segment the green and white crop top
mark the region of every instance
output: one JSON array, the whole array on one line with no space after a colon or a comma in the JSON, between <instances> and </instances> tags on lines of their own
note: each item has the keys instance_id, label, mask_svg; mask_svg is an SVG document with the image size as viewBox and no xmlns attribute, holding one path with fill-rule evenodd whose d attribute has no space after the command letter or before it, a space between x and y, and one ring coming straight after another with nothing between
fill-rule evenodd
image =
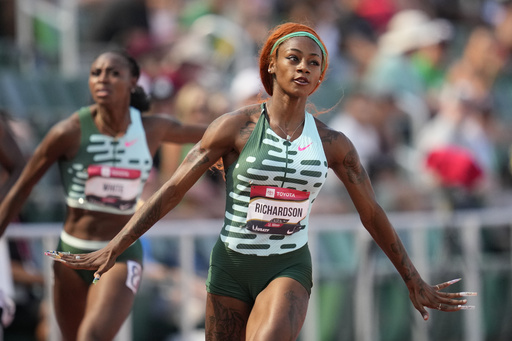
<instances>
[{"instance_id":1,"label":"green and white crop top","mask_svg":"<svg viewBox=\"0 0 512 341\"><path fill-rule=\"evenodd\" d=\"M298 249L306 244L308 239L308 221L312 205L322 186L328 173L327 161L316 125L314 117L306 112L303 132L300 137L291 142L278 136L270 127L264 104L262 107L262 113L253 131L236 162L226 170L226 182L227 200L224 224L220 237L227 247L240 253L263 256L287 253Z\"/></svg>"},{"instance_id":2,"label":"green and white crop top","mask_svg":"<svg viewBox=\"0 0 512 341\"><path fill-rule=\"evenodd\" d=\"M124 136L117 138L101 134L95 124L89 108L85 107L78 111L81 129L81 139L79 151L72 160L59 160L60 173L66 196L66 204L71 207L123 215L133 214L152 166L152 156L148 148L140 112L134 108L130 108L131 122Z\"/></svg>"}]
</instances>

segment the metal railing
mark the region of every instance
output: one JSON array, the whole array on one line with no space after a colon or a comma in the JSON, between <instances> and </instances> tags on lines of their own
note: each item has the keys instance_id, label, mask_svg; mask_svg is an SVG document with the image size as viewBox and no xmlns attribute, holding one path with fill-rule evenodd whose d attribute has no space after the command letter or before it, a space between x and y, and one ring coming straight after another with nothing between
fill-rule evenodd
<instances>
[{"instance_id":1,"label":"metal railing","mask_svg":"<svg viewBox=\"0 0 512 341\"><path fill-rule=\"evenodd\" d=\"M486 264L482 261L482 229L505 228L511 237L512 210L505 208L491 208L456 212L432 212L392 213L388 215L399 235L406 237L405 244L411 258L422 275L428 282L436 276L437 268L431 264L427 243L427 234L433 231L445 232L449 230L460 238L460 252L458 264L452 264L463 279L463 291L481 291L483 284L481 273ZM378 276L399 276L392 266L375 268L372 263L379 254L371 251L373 243L372 239L362 226L357 215L313 215L310 219L310 237L309 242L313 260L314 282L318 283L325 274L318 270L320 265L319 254L323 247L320 238L325 233L347 233L353 237L356 264L351 275L355 284L353 295L353 321L354 339L358 341L373 341L381 339L373 294L375 281ZM179 264L181 271L181 291L184 296L183 302L187 302L191 294L191 284L195 275L194 261L195 249L195 238L217 236L222 225L220 220L164 220L159 222L145 234L146 238L177 238L179 242ZM54 249L62 225L57 223L32 224L14 224L7 229L7 238L23 238L42 241L45 249ZM481 341L485 340L484 329L484 313L482 308L482 295L470 298L470 304L476 306L475 310L458 312L463 315L463 341ZM314 285L308 313L300 340L321 340L318 322L318 315L322 308L318 299L318 285ZM429 324L423 321L419 313L410 304L411 312L415 317L411 329L412 340L427 341L432 339L429 335ZM180 332L182 341L190 340L195 327L191 322L188 305L184 304L181 308ZM442 255L445 250L440 245L437 256L443 263L444 272L450 267L451 259ZM501 265L496 263L499 271L511 272L510 252L506 252L508 259L504 259ZM51 259L44 262L48 294L50 293ZM130 319L118 339L130 340ZM56 324L52 324L51 340L57 340ZM408 295L404 286L404 295Z\"/></svg>"},{"instance_id":2,"label":"metal railing","mask_svg":"<svg viewBox=\"0 0 512 341\"><path fill-rule=\"evenodd\" d=\"M74 0L62 0L54 1L40 0L36 1L30 0L15 0L16 10L16 21L17 41L18 47L23 53L24 58L20 63L28 65L22 65L22 69L32 70L36 59L34 55L34 49L35 41L33 25L33 20L37 19L52 27L58 31L60 39L59 50L60 64L60 69L64 75L76 75L80 70L80 61L78 31L78 1Z\"/></svg>"}]
</instances>

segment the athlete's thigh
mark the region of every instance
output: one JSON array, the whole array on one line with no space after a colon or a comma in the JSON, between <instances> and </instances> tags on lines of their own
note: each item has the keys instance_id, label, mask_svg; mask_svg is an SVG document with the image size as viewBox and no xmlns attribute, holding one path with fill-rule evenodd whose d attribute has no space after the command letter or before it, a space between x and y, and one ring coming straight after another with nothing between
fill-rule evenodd
<instances>
[{"instance_id":1,"label":"athlete's thigh","mask_svg":"<svg viewBox=\"0 0 512 341\"><path fill-rule=\"evenodd\" d=\"M298 337L306 316L309 299L309 295L306 289L297 281L291 278L285 277L280 277L273 280L257 297L253 308L247 323L247 339L252 341L261 340L269 341L294 340Z\"/></svg>"},{"instance_id":2,"label":"athlete's thigh","mask_svg":"<svg viewBox=\"0 0 512 341\"><path fill-rule=\"evenodd\" d=\"M111 340L117 333L132 309L135 293L138 288L142 273L142 269L139 263L133 262L126 263L120 262L114 265L108 272L104 273L99 281L90 288L85 315L79 331L79 340Z\"/></svg>"},{"instance_id":3,"label":"athlete's thigh","mask_svg":"<svg viewBox=\"0 0 512 341\"><path fill-rule=\"evenodd\" d=\"M245 331L246 325L251 309L251 305L245 302L235 298L207 293L205 321L205 337L206 341L218 341L223 340L240 341L245 340Z\"/></svg>"},{"instance_id":4,"label":"athlete's thigh","mask_svg":"<svg viewBox=\"0 0 512 341\"><path fill-rule=\"evenodd\" d=\"M63 264L59 262L54 262L53 267L54 271L53 296L54 309L56 319L62 334L63 340L76 340L76 334L84 314L89 284L84 282L84 280L79 276L75 270L67 267Z\"/></svg>"}]
</instances>

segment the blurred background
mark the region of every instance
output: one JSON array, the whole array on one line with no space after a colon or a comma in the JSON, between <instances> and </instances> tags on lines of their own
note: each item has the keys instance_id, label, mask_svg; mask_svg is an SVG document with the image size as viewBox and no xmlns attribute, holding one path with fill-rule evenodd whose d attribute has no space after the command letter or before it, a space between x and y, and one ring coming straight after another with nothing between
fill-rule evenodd
<instances>
[{"instance_id":1,"label":"blurred background","mask_svg":"<svg viewBox=\"0 0 512 341\"><path fill-rule=\"evenodd\" d=\"M100 52L112 47L123 46L137 59L143 71L140 83L152 99L151 112L172 115L184 122L209 122L224 113L265 98L259 79L257 56L270 28L285 21L304 22L317 30L329 50L330 64L326 79L310 100L310 111L352 140L371 178L378 200L388 213L422 275L432 284L462 277L452 290L480 292L478 297L468 299L477 309L451 314L432 311L430 321L424 322L410 304L407 289L393 267L365 232L341 183L331 174L313 209L311 236L315 282L309 310L301 341L354 340L358 341L443 340L493 341L512 340L511 256L512 190L512 1L500 0L11 0L0 0L0 120L11 129L26 160L53 124L91 102L87 82L89 65ZM187 195L180 205L142 238L146 247L145 276L131 317L118 340L202 340L206 274L210 251L220 230L223 211L224 186L221 173L206 173ZM50 261L42 257L43 250L54 248L64 214L64 198L56 166L37 184L17 222L7 230L15 286L16 318L5 332L5 340L57 340L49 301ZM146 187L145 199L170 177L191 146L163 145L154 161L154 171ZM5 184L5 170L0 166L0 184Z\"/></svg>"}]
</instances>

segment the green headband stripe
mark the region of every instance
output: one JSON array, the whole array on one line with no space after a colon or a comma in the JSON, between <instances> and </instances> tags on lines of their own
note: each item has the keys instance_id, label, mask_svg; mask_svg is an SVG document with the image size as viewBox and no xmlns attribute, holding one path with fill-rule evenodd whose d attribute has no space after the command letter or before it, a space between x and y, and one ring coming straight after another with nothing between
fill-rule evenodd
<instances>
[{"instance_id":1,"label":"green headband stripe","mask_svg":"<svg viewBox=\"0 0 512 341\"><path fill-rule=\"evenodd\" d=\"M277 47L285 41L291 38L296 37L308 37L314 41L320 48L322 52L323 57L322 64L322 72L324 71L326 63L326 52L325 48L318 38L314 35L308 32L304 31L298 31L286 35L278 39L273 46L271 50L270 55L271 56Z\"/></svg>"}]
</instances>

